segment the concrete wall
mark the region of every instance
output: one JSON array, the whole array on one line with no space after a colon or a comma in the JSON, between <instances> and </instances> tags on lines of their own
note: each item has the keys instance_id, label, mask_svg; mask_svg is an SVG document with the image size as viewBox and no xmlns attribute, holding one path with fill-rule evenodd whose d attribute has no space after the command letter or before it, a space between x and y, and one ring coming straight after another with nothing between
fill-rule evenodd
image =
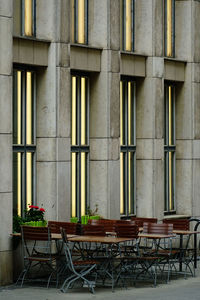
<instances>
[{"instance_id":1,"label":"concrete wall","mask_svg":"<svg viewBox=\"0 0 200 300\"><path fill-rule=\"evenodd\" d=\"M0 61L0 91L1 89L0 98L0 179L0 203L1 207L0 212L0 218L1 222L0 231L0 285L7 283L12 281L12 240L10 235L12 232L12 24L13 20L12 17L13 13L11 0L3 0L0 4L0 38L1 42Z\"/></svg>"}]
</instances>

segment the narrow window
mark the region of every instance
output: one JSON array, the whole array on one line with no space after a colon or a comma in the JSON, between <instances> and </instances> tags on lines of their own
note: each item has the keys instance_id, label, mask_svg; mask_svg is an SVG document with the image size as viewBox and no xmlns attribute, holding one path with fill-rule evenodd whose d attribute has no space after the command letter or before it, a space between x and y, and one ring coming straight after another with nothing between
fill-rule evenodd
<instances>
[{"instance_id":1,"label":"narrow window","mask_svg":"<svg viewBox=\"0 0 200 300\"><path fill-rule=\"evenodd\" d=\"M135 119L135 82L131 80L121 80L120 85L120 143L121 147L120 148L120 215L130 215L135 213L135 178L136 154L136 143L135 132L136 128Z\"/></svg>"},{"instance_id":2,"label":"narrow window","mask_svg":"<svg viewBox=\"0 0 200 300\"><path fill-rule=\"evenodd\" d=\"M13 102L13 206L14 214L23 215L23 211L34 202L34 193L35 171L35 154L36 150L35 139L35 89L34 84L35 80L35 76L34 72L30 71L14 70L14 76L13 81L14 85Z\"/></svg>"},{"instance_id":3,"label":"narrow window","mask_svg":"<svg viewBox=\"0 0 200 300\"><path fill-rule=\"evenodd\" d=\"M175 164L176 160L175 125L175 88L174 86L170 84L166 84L165 87L165 144L164 148L165 154L165 211L167 212L171 212L175 211Z\"/></svg>"},{"instance_id":4,"label":"narrow window","mask_svg":"<svg viewBox=\"0 0 200 300\"><path fill-rule=\"evenodd\" d=\"M87 203L89 200L88 185L89 181L88 176L89 178L89 133L89 111L88 90L89 81L87 77L81 76L72 76L72 126L71 149L71 158L72 162L71 169L71 181L72 209L71 213L72 217L80 217L86 214Z\"/></svg>"},{"instance_id":5,"label":"narrow window","mask_svg":"<svg viewBox=\"0 0 200 300\"><path fill-rule=\"evenodd\" d=\"M122 0L121 7L122 5L122 49L126 51L134 51L134 0Z\"/></svg>"},{"instance_id":6,"label":"narrow window","mask_svg":"<svg viewBox=\"0 0 200 300\"><path fill-rule=\"evenodd\" d=\"M35 0L22 0L22 34L25 36L27 36L32 37L30 36L35 36L35 9L36 5Z\"/></svg>"},{"instance_id":7,"label":"narrow window","mask_svg":"<svg viewBox=\"0 0 200 300\"><path fill-rule=\"evenodd\" d=\"M72 0L72 38L73 42L83 44L88 44L88 0Z\"/></svg>"},{"instance_id":8,"label":"narrow window","mask_svg":"<svg viewBox=\"0 0 200 300\"><path fill-rule=\"evenodd\" d=\"M164 6L165 12L165 56L170 57L174 57L175 55L175 0L165 0L165 8Z\"/></svg>"}]
</instances>

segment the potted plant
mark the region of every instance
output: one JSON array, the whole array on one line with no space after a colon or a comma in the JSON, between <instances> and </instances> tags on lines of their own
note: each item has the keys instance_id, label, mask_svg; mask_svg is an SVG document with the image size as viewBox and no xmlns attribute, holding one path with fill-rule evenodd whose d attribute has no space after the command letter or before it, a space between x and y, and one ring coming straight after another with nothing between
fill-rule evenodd
<instances>
[{"instance_id":1,"label":"potted plant","mask_svg":"<svg viewBox=\"0 0 200 300\"><path fill-rule=\"evenodd\" d=\"M25 214L24 223L22 224L33 226L46 226L47 223L45 219L44 218L45 209L43 208L39 208L38 206L30 205L29 208L29 210L25 210Z\"/></svg>"},{"instance_id":2,"label":"potted plant","mask_svg":"<svg viewBox=\"0 0 200 300\"><path fill-rule=\"evenodd\" d=\"M81 223L83 224L87 224L89 219L99 219L102 217L96 213L98 213L98 203L97 205L96 203L95 208L93 211L88 205L87 212L87 214L81 217Z\"/></svg>"}]
</instances>

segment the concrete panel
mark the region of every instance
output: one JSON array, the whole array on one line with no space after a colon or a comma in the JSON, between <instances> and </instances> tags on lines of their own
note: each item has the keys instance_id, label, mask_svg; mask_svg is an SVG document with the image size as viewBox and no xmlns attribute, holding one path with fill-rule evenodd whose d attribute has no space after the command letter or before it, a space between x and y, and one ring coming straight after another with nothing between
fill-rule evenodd
<instances>
[{"instance_id":1,"label":"concrete panel","mask_svg":"<svg viewBox=\"0 0 200 300\"><path fill-rule=\"evenodd\" d=\"M108 159L111 160L119 160L120 144L119 138L110 138L108 142L109 147L108 152Z\"/></svg>"},{"instance_id":2,"label":"concrete panel","mask_svg":"<svg viewBox=\"0 0 200 300\"><path fill-rule=\"evenodd\" d=\"M106 161L90 161L90 205L91 209L95 208L96 203L97 204L99 209L98 210L99 214L105 217L107 217L108 205L109 201L109 197L107 193L108 186L107 175L108 170L108 166Z\"/></svg>"},{"instance_id":3,"label":"concrete panel","mask_svg":"<svg viewBox=\"0 0 200 300\"><path fill-rule=\"evenodd\" d=\"M193 58L195 62L199 62L200 60L200 42L199 29L197 28L200 28L200 17L199 19L200 11L200 2L198 1L192 1L191 6L192 4L192 21L193 19L192 26L192 35L191 40L192 44Z\"/></svg>"},{"instance_id":4,"label":"concrete panel","mask_svg":"<svg viewBox=\"0 0 200 300\"><path fill-rule=\"evenodd\" d=\"M70 220L71 212L71 174L70 162L60 162L57 164L57 168L58 188L58 220L63 221L68 221Z\"/></svg>"},{"instance_id":5,"label":"concrete panel","mask_svg":"<svg viewBox=\"0 0 200 300\"><path fill-rule=\"evenodd\" d=\"M110 5L110 11L109 9L110 15L109 22L110 29L109 27L110 32L110 36L109 34L110 40L110 48L115 50L119 50L120 48L120 25L119 18L115 16L120 16L120 2L119 0L115 0L115 1L110 0L108 5Z\"/></svg>"},{"instance_id":6,"label":"concrete panel","mask_svg":"<svg viewBox=\"0 0 200 300\"><path fill-rule=\"evenodd\" d=\"M69 42L70 40L70 31L71 19L70 2L69 0L61 0L60 3L60 12L59 10L60 18L60 22L59 26L60 30L58 38L60 38L61 42Z\"/></svg>"},{"instance_id":7,"label":"concrete panel","mask_svg":"<svg viewBox=\"0 0 200 300\"><path fill-rule=\"evenodd\" d=\"M155 101L155 134L156 138L161 139L164 137L164 83L163 79L157 79L155 83L155 89L154 93Z\"/></svg>"},{"instance_id":8,"label":"concrete panel","mask_svg":"<svg viewBox=\"0 0 200 300\"><path fill-rule=\"evenodd\" d=\"M94 49L82 46L74 46L74 45L70 47L70 65L71 69L89 71L100 72L101 60L101 50L97 49Z\"/></svg>"},{"instance_id":9,"label":"concrete panel","mask_svg":"<svg viewBox=\"0 0 200 300\"><path fill-rule=\"evenodd\" d=\"M192 141L193 145L193 159L200 159L200 140L194 140Z\"/></svg>"},{"instance_id":10,"label":"concrete panel","mask_svg":"<svg viewBox=\"0 0 200 300\"><path fill-rule=\"evenodd\" d=\"M70 49L68 44L62 43L58 43L57 46L57 60L56 65L62 67L69 67L70 63L69 49Z\"/></svg>"},{"instance_id":11,"label":"concrete panel","mask_svg":"<svg viewBox=\"0 0 200 300\"><path fill-rule=\"evenodd\" d=\"M193 135L193 125L192 120L193 106L191 97L191 93L192 91L190 82L188 83L183 84L185 85L176 86L175 94L176 99L175 103L176 121L176 139L191 139Z\"/></svg>"},{"instance_id":12,"label":"concrete panel","mask_svg":"<svg viewBox=\"0 0 200 300\"><path fill-rule=\"evenodd\" d=\"M163 1L157 0L153 0L152 3L153 8L152 11L152 19L153 27L152 38L153 56L162 56L164 51L163 49L164 44L163 42L164 38L163 35L164 31L163 26L164 22L163 21Z\"/></svg>"},{"instance_id":13,"label":"concrete panel","mask_svg":"<svg viewBox=\"0 0 200 300\"><path fill-rule=\"evenodd\" d=\"M109 161L108 166L108 200L107 217L113 219L119 219L120 217L120 161L118 160L116 161Z\"/></svg>"},{"instance_id":14,"label":"concrete panel","mask_svg":"<svg viewBox=\"0 0 200 300\"><path fill-rule=\"evenodd\" d=\"M11 133L12 131L12 77L10 76L1 76L0 74L0 92L1 90L0 97L0 133Z\"/></svg>"},{"instance_id":15,"label":"concrete panel","mask_svg":"<svg viewBox=\"0 0 200 300\"><path fill-rule=\"evenodd\" d=\"M200 139L200 100L199 102L200 96L200 83L193 83L192 86L192 91L194 107L194 138L196 139Z\"/></svg>"},{"instance_id":16,"label":"concrete panel","mask_svg":"<svg viewBox=\"0 0 200 300\"><path fill-rule=\"evenodd\" d=\"M0 285L11 284L13 279L13 271L12 256L12 252L10 251L0 251Z\"/></svg>"},{"instance_id":17,"label":"concrete panel","mask_svg":"<svg viewBox=\"0 0 200 300\"><path fill-rule=\"evenodd\" d=\"M153 207L154 213L151 215L158 218L158 220L162 220L163 219L164 209L164 161L163 159L161 160L157 160L153 162L154 168L154 177L153 196Z\"/></svg>"},{"instance_id":18,"label":"concrete panel","mask_svg":"<svg viewBox=\"0 0 200 300\"><path fill-rule=\"evenodd\" d=\"M0 14L1 16L12 17L13 8L13 4L12 2L14 1L10 0L1 0L0 3Z\"/></svg>"},{"instance_id":19,"label":"concrete panel","mask_svg":"<svg viewBox=\"0 0 200 300\"><path fill-rule=\"evenodd\" d=\"M177 214L190 215L192 215L192 204L193 186L192 177L193 173L192 168L192 160L176 160L176 198Z\"/></svg>"},{"instance_id":20,"label":"concrete panel","mask_svg":"<svg viewBox=\"0 0 200 300\"><path fill-rule=\"evenodd\" d=\"M165 80L180 81L184 81L185 79L185 62L180 62L168 59L165 59L164 62L164 78Z\"/></svg>"},{"instance_id":21,"label":"concrete panel","mask_svg":"<svg viewBox=\"0 0 200 300\"><path fill-rule=\"evenodd\" d=\"M4 135L0 134L0 162L1 160L0 169L0 179L1 177L0 186L0 193L3 192L11 192L12 190L12 142L11 138L12 139L11 135Z\"/></svg>"},{"instance_id":22,"label":"concrete panel","mask_svg":"<svg viewBox=\"0 0 200 300\"><path fill-rule=\"evenodd\" d=\"M164 59L160 57L148 57L148 59L146 61L146 76L149 77L163 78L164 74Z\"/></svg>"},{"instance_id":23,"label":"concrete panel","mask_svg":"<svg viewBox=\"0 0 200 300\"><path fill-rule=\"evenodd\" d=\"M108 92L107 93L108 88L108 73L104 72L102 72L98 75L94 74L90 78L90 125L90 137L92 138L96 138L100 137L101 138L108 137L108 115L107 117L108 111L108 100L107 98Z\"/></svg>"},{"instance_id":24,"label":"concrete panel","mask_svg":"<svg viewBox=\"0 0 200 300\"><path fill-rule=\"evenodd\" d=\"M196 82L199 83L200 81L200 64L198 63L187 63L187 68L190 64L191 65L192 71L192 82Z\"/></svg>"},{"instance_id":25,"label":"concrete panel","mask_svg":"<svg viewBox=\"0 0 200 300\"><path fill-rule=\"evenodd\" d=\"M13 35L16 36L20 36L21 34L21 0L16 0L14 1L13 2Z\"/></svg>"},{"instance_id":26,"label":"concrete panel","mask_svg":"<svg viewBox=\"0 0 200 300\"><path fill-rule=\"evenodd\" d=\"M120 133L120 93L119 89L120 83L120 77L118 73L111 73L107 76L109 76L109 80L110 88L109 87L110 95L110 136L113 137L119 137Z\"/></svg>"},{"instance_id":27,"label":"concrete panel","mask_svg":"<svg viewBox=\"0 0 200 300\"><path fill-rule=\"evenodd\" d=\"M154 78L147 78L143 81L137 81L136 94L136 138L154 138L156 133L159 138L163 136L162 128L158 129L155 128L155 124L158 124L158 126L161 126L163 116L162 118L163 111L160 111L160 107L162 107L162 103L161 100L163 96L161 96L162 90L162 80ZM155 110L155 105L157 105L157 110ZM158 104L154 102L160 101Z\"/></svg>"},{"instance_id":28,"label":"concrete panel","mask_svg":"<svg viewBox=\"0 0 200 300\"><path fill-rule=\"evenodd\" d=\"M164 148L163 139L137 139L136 146L137 159L163 159L164 155Z\"/></svg>"},{"instance_id":29,"label":"concrete panel","mask_svg":"<svg viewBox=\"0 0 200 300\"><path fill-rule=\"evenodd\" d=\"M153 18L152 11L152 0L136 0L135 3L135 52L140 54L152 56L152 34L153 28L152 23L153 21L152 16Z\"/></svg>"},{"instance_id":30,"label":"concrete panel","mask_svg":"<svg viewBox=\"0 0 200 300\"><path fill-rule=\"evenodd\" d=\"M12 19L10 18L0 16L0 39L1 43L0 60L0 74L9 75L11 75L12 65Z\"/></svg>"},{"instance_id":31,"label":"concrete panel","mask_svg":"<svg viewBox=\"0 0 200 300\"><path fill-rule=\"evenodd\" d=\"M191 61L191 56L192 58L191 51L191 20L192 14L191 5L192 1L176 1L175 8L175 57L178 59Z\"/></svg>"},{"instance_id":32,"label":"concrete panel","mask_svg":"<svg viewBox=\"0 0 200 300\"><path fill-rule=\"evenodd\" d=\"M10 236L12 232L12 221L13 223L12 216L12 193L0 193L0 203L1 207L0 214L1 225L0 230L0 252L3 251L7 251L12 249L12 237Z\"/></svg>"},{"instance_id":33,"label":"concrete panel","mask_svg":"<svg viewBox=\"0 0 200 300\"><path fill-rule=\"evenodd\" d=\"M70 149L71 143L71 139L69 138L57 138L57 157L58 161L70 161L71 157L71 147Z\"/></svg>"},{"instance_id":34,"label":"concrete panel","mask_svg":"<svg viewBox=\"0 0 200 300\"><path fill-rule=\"evenodd\" d=\"M59 19L57 15L58 11L59 11L60 1L48 0L37 0L36 11L36 25L37 23L36 32L36 37L40 39L44 39L54 41L57 39L57 32L59 27L57 23L58 20L59 22Z\"/></svg>"},{"instance_id":35,"label":"concrete panel","mask_svg":"<svg viewBox=\"0 0 200 300\"><path fill-rule=\"evenodd\" d=\"M119 52L117 51L113 51L105 49L103 51L102 49L101 60L101 71L108 72L119 72L120 67L119 62Z\"/></svg>"},{"instance_id":36,"label":"concrete panel","mask_svg":"<svg viewBox=\"0 0 200 300\"><path fill-rule=\"evenodd\" d=\"M55 161L56 159L56 139L54 138L37 138L37 161Z\"/></svg>"},{"instance_id":37,"label":"concrete panel","mask_svg":"<svg viewBox=\"0 0 200 300\"><path fill-rule=\"evenodd\" d=\"M48 53L49 43L44 41L37 41L31 40L24 38L14 38L13 43L13 62L17 63L34 65L39 66L47 66L48 64Z\"/></svg>"},{"instance_id":38,"label":"concrete panel","mask_svg":"<svg viewBox=\"0 0 200 300\"><path fill-rule=\"evenodd\" d=\"M56 84L55 86L56 78L56 64L55 60L56 60L55 50L56 46L55 44L51 44L49 51L49 62L47 70L39 70L37 73L37 127L37 137L55 137L56 133L56 108L57 104L56 93Z\"/></svg>"},{"instance_id":39,"label":"concrete panel","mask_svg":"<svg viewBox=\"0 0 200 300\"><path fill-rule=\"evenodd\" d=\"M150 217L154 216L153 215L154 210L153 199L154 180L153 173L153 168L154 162L151 160L137 160L136 165L136 179L137 177L136 186L136 212L137 216Z\"/></svg>"},{"instance_id":40,"label":"concrete panel","mask_svg":"<svg viewBox=\"0 0 200 300\"><path fill-rule=\"evenodd\" d=\"M108 160L108 139L90 139L90 160Z\"/></svg>"},{"instance_id":41,"label":"concrete panel","mask_svg":"<svg viewBox=\"0 0 200 300\"><path fill-rule=\"evenodd\" d=\"M57 83L58 87L57 92L57 128L58 136L61 137L70 137L71 135L71 77L70 70L65 68L57 68Z\"/></svg>"},{"instance_id":42,"label":"concrete panel","mask_svg":"<svg viewBox=\"0 0 200 300\"><path fill-rule=\"evenodd\" d=\"M199 206L200 193L199 182L200 182L199 178L200 170L200 160L195 160L193 164L193 193L192 210L192 216L197 217L199 217L200 215L200 204Z\"/></svg>"},{"instance_id":43,"label":"concrete panel","mask_svg":"<svg viewBox=\"0 0 200 300\"><path fill-rule=\"evenodd\" d=\"M122 75L128 75L133 76L144 77L146 72L146 61L144 56L141 56L130 53L127 53L121 52L120 71Z\"/></svg>"},{"instance_id":44,"label":"concrete panel","mask_svg":"<svg viewBox=\"0 0 200 300\"><path fill-rule=\"evenodd\" d=\"M193 144L192 140L176 140L176 159L192 159L193 155Z\"/></svg>"},{"instance_id":45,"label":"concrete panel","mask_svg":"<svg viewBox=\"0 0 200 300\"><path fill-rule=\"evenodd\" d=\"M108 23L107 25L108 19L108 15L107 17L108 12L107 7L108 9L108 1L106 0L100 0L102 1L96 0L90 0L89 3L89 12L88 33L88 44L97 47L107 48L108 46L108 35L107 29Z\"/></svg>"},{"instance_id":46,"label":"concrete panel","mask_svg":"<svg viewBox=\"0 0 200 300\"><path fill-rule=\"evenodd\" d=\"M56 220L57 216L58 203L57 202L57 166L55 162L37 162L37 203L39 207L44 207L45 211L45 218L48 220Z\"/></svg>"}]
</instances>

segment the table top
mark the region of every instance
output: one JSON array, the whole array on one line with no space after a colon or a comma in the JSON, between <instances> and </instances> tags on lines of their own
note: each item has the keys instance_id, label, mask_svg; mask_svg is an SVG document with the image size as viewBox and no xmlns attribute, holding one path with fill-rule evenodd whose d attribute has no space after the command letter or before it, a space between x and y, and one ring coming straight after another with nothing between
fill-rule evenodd
<instances>
[{"instance_id":1,"label":"table top","mask_svg":"<svg viewBox=\"0 0 200 300\"><path fill-rule=\"evenodd\" d=\"M173 234L174 233L178 235L185 235L196 234L200 233L200 231L192 231L188 230L190 231L186 230L173 230Z\"/></svg>"},{"instance_id":2,"label":"table top","mask_svg":"<svg viewBox=\"0 0 200 300\"><path fill-rule=\"evenodd\" d=\"M168 238L175 237L175 234L167 235L169 234L159 234L143 233L139 233L138 236L141 237L153 239L157 239Z\"/></svg>"},{"instance_id":3,"label":"table top","mask_svg":"<svg viewBox=\"0 0 200 300\"><path fill-rule=\"evenodd\" d=\"M116 244L128 241L129 241L133 240L129 238L124 238L108 236L87 236L81 235L83 236L79 236L68 238L70 242L93 242L105 244Z\"/></svg>"}]
</instances>

